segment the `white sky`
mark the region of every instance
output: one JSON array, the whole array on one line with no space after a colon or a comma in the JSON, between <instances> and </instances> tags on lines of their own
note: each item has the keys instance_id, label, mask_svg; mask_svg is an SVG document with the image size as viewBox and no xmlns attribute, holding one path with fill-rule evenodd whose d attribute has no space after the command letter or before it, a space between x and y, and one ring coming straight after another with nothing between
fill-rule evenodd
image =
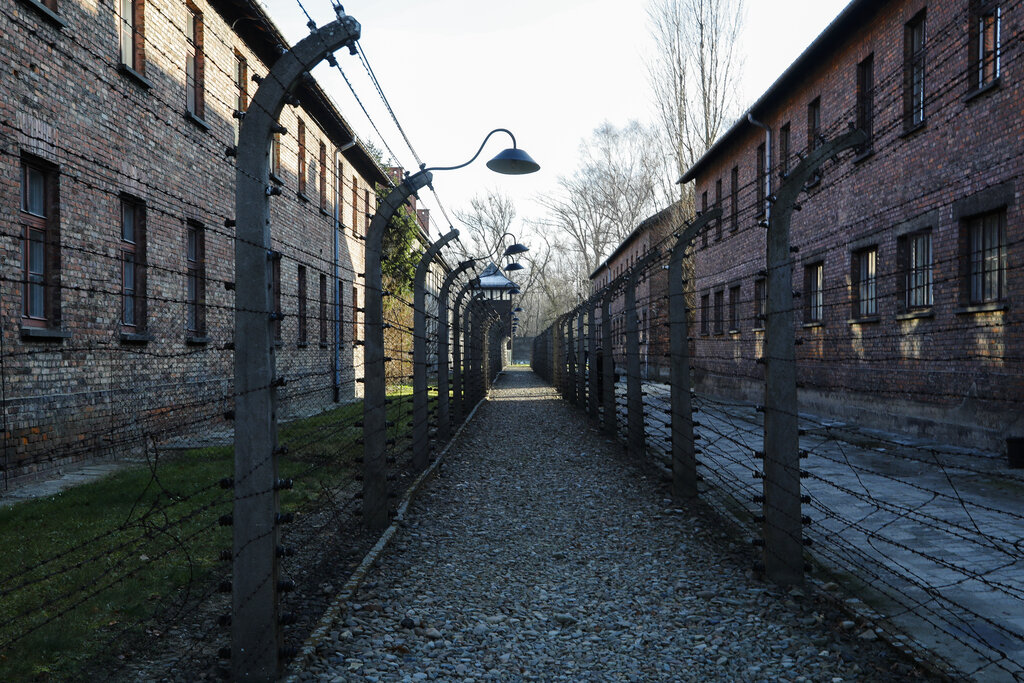
<instances>
[{"instance_id":1,"label":"white sky","mask_svg":"<svg viewBox=\"0 0 1024 683\"><path fill-rule=\"evenodd\" d=\"M483 163L510 144L507 135L495 135L474 164L460 171L434 173L434 188L457 229L461 228L454 211L467 207L470 199L494 189L515 200L519 220L543 214L532 198L553 188L559 176L571 175L577 164L579 143L604 121L620 126L634 118L646 123L653 118L644 59L652 49L645 0L513 0L348 0L344 9L362 24L361 45L397 117L421 159L429 166L457 165L469 159L492 128L510 128L519 143L542 167L535 175L504 176L491 173ZM793 61L850 0L747 0L745 30L741 50L744 60L742 104L748 107ZM338 51L337 59L401 165L413 172L418 167L357 57ZM337 71L323 64L313 72L360 137L384 146ZM271 16L293 44L309 33L297 0L263 0ZM329 0L301 0L319 26L335 19ZM431 193L421 191L422 205L431 208L432 237L448 229Z\"/></svg>"}]
</instances>

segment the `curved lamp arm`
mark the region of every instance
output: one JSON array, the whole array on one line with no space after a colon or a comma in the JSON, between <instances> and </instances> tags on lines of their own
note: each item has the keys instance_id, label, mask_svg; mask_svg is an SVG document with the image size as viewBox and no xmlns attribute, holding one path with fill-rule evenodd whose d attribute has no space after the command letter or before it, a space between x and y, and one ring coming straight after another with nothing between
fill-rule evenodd
<instances>
[{"instance_id":1,"label":"curved lamp arm","mask_svg":"<svg viewBox=\"0 0 1024 683\"><path fill-rule=\"evenodd\" d=\"M437 171L456 170L467 166L478 158L491 136L498 132L503 132L508 134L512 140L513 148L516 148L516 141L514 135L508 129L498 128L488 133L477 152L470 160L460 165L445 167L433 167L422 170L431 171Z\"/></svg>"}]
</instances>

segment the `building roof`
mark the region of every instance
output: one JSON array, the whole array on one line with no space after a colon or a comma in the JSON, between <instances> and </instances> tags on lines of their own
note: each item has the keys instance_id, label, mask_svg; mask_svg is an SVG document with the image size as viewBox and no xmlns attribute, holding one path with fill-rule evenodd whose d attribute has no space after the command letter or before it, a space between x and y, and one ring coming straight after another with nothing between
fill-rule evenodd
<instances>
[{"instance_id":1,"label":"building roof","mask_svg":"<svg viewBox=\"0 0 1024 683\"><path fill-rule=\"evenodd\" d=\"M357 141L355 133L339 112L326 93L315 81L311 80L300 84L296 91L300 104L335 143L340 145L355 140L358 144L341 153L364 179L374 183L388 186L392 184L389 176L362 144ZM260 5L254 0L210 0L210 5L228 22L232 29L264 64L271 67L282 53L291 47L280 31Z\"/></svg>"},{"instance_id":2,"label":"building roof","mask_svg":"<svg viewBox=\"0 0 1024 683\"><path fill-rule=\"evenodd\" d=\"M496 264L492 262L479 274L479 285L475 286L474 289L506 290L518 287L518 285L503 275Z\"/></svg>"},{"instance_id":3,"label":"building roof","mask_svg":"<svg viewBox=\"0 0 1024 683\"><path fill-rule=\"evenodd\" d=\"M811 44L736 122L712 146L677 182L685 183L694 179L727 147L747 131L756 127L747 120L748 114L757 120L768 116L773 107L804 79L828 61L828 56L839 48L845 38L868 23L890 0L852 0L836 18L825 28Z\"/></svg>"},{"instance_id":4,"label":"building roof","mask_svg":"<svg viewBox=\"0 0 1024 683\"><path fill-rule=\"evenodd\" d=\"M673 204L643 220L590 275L589 279L593 280L604 268L609 267L612 262L623 252L627 249L632 242L643 233L655 225L660 223L671 216L678 203Z\"/></svg>"}]
</instances>

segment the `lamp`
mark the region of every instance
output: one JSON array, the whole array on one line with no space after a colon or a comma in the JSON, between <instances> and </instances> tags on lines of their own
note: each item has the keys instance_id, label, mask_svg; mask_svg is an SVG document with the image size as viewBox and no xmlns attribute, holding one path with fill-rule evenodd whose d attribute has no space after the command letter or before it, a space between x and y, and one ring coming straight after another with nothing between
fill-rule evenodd
<instances>
[{"instance_id":1,"label":"lamp","mask_svg":"<svg viewBox=\"0 0 1024 683\"><path fill-rule=\"evenodd\" d=\"M516 262L512 262L507 265L503 268L507 272L521 270L525 269L522 265Z\"/></svg>"}]
</instances>

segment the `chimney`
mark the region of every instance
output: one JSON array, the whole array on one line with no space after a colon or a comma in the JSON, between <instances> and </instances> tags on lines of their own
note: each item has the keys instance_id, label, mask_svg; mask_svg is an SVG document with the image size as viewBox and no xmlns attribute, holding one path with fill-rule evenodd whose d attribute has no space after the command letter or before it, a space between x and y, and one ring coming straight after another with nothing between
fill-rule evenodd
<instances>
[{"instance_id":1,"label":"chimney","mask_svg":"<svg viewBox=\"0 0 1024 683\"><path fill-rule=\"evenodd\" d=\"M422 227L425 234L429 235L430 231L430 224L429 209L417 209L416 211L417 217Z\"/></svg>"}]
</instances>

